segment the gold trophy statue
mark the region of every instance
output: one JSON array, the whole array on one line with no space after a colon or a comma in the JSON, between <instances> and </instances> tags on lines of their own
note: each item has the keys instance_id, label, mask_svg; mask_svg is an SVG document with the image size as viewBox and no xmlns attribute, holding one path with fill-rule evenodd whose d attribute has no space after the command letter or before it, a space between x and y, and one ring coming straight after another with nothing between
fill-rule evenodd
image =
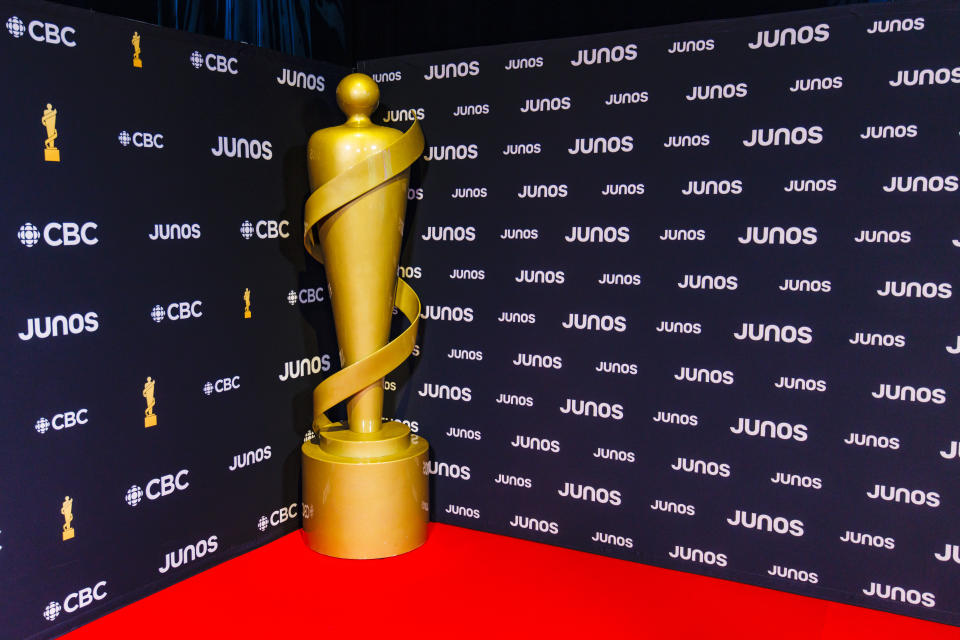
<instances>
[{"instance_id":1,"label":"gold trophy statue","mask_svg":"<svg viewBox=\"0 0 960 640\"><path fill-rule=\"evenodd\" d=\"M45 108L41 120L41 124L45 127L47 135L44 146L44 160L50 162L60 162L60 150L54 145L58 135L56 127L57 110L52 107L52 104L48 103Z\"/></svg>"},{"instance_id":2,"label":"gold trophy statue","mask_svg":"<svg viewBox=\"0 0 960 640\"><path fill-rule=\"evenodd\" d=\"M142 61L140 57L141 51L140 43L141 41L141 36L135 31L132 37L131 43L133 46L134 50L132 62L133 67L138 68L142 68Z\"/></svg>"},{"instance_id":3,"label":"gold trophy statue","mask_svg":"<svg viewBox=\"0 0 960 640\"><path fill-rule=\"evenodd\" d=\"M156 403L155 392L156 381L148 377L143 389L142 394L146 401L147 406L145 412L144 427L146 428L157 425L157 416L153 410Z\"/></svg>"},{"instance_id":4,"label":"gold trophy statue","mask_svg":"<svg viewBox=\"0 0 960 640\"><path fill-rule=\"evenodd\" d=\"M308 547L323 554L343 558L381 558L408 552L424 543L428 516L427 441L412 434L406 424L382 421L383 377L402 363L413 350L421 304L412 289L397 276L410 166L421 156L425 143L417 121L405 132L373 124L369 116L379 103L379 89L370 76L356 73L346 76L337 87L337 102L348 118L344 124L314 132L308 143L308 169L312 193L305 206L305 247L313 257L324 263L343 369L325 379L314 391L313 437L302 445L304 533ZM388 338L394 306L407 317L411 325L392 341ZM323 412L348 398L346 424L331 422Z\"/></svg>"},{"instance_id":5,"label":"gold trophy statue","mask_svg":"<svg viewBox=\"0 0 960 640\"><path fill-rule=\"evenodd\" d=\"M74 538L75 534L75 530L71 525L74 518L72 512L73 500L68 496L66 496L62 504L60 513L64 516L65 522L62 529L62 540L65 541Z\"/></svg>"}]
</instances>

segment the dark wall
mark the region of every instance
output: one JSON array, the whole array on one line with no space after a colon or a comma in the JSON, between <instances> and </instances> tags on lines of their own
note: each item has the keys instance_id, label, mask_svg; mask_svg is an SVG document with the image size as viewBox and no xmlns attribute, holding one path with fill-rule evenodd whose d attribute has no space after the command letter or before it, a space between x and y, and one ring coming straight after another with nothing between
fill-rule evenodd
<instances>
[{"instance_id":1,"label":"dark wall","mask_svg":"<svg viewBox=\"0 0 960 640\"><path fill-rule=\"evenodd\" d=\"M305 144L310 132L341 121L331 92L347 69L257 48L33 0L0 0L0 68L13 90L0 93L0 113L6 129L0 144L0 185L5 196L0 216L0 272L5 276L0 327L0 638L50 638L204 569L299 528L299 446L311 416L310 378L279 378L286 362L335 353L329 312L315 300L325 281L319 264L305 260L299 227L307 191ZM41 121L49 103L55 111L53 153L44 152L49 133ZM133 33L140 36L141 67L133 66ZM155 422L147 417L148 376L152 382ZM250 291L251 317L244 316L246 290Z\"/></svg>"},{"instance_id":2,"label":"dark wall","mask_svg":"<svg viewBox=\"0 0 960 640\"><path fill-rule=\"evenodd\" d=\"M958 191L956 4L914 2L802 12L389 58L362 63L383 90L378 121L405 128L416 117L424 129L428 150L413 186L403 271L424 302L420 355L386 379L399 411L431 443L431 516L442 522L956 624L960 618L956 396L960 391L960 328L957 321Z\"/></svg>"}]
</instances>

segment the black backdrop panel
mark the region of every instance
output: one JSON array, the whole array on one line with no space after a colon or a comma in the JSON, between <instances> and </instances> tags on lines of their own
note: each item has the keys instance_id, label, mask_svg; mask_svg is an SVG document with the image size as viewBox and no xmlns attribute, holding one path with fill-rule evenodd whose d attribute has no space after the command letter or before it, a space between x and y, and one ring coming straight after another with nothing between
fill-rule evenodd
<instances>
[{"instance_id":1,"label":"black backdrop panel","mask_svg":"<svg viewBox=\"0 0 960 640\"><path fill-rule=\"evenodd\" d=\"M307 193L305 143L312 130L341 121L332 95L344 68L45 3L2 1L0 48L5 89L0 96L4 135L0 139L3 298L0 463L0 638L49 637L299 527L299 445L311 418L311 389L336 353L328 307L323 307L324 275L302 252L302 206ZM41 121L48 102L54 110L60 162L44 161L46 130ZM287 362L316 357L316 375L281 380ZM154 381L156 426L145 427L147 377ZM64 540L65 500L70 496L73 537ZM133 67L133 32L139 32L142 68ZM250 289L251 318L244 318L244 290ZM294 86L277 82L293 74Z\"/></svg>"},{"instance_id":2,"label":"black backdrop panel","mask_svg":"<svg viewBox=\"0 0 960 640\"><path fill-rule=\"evenodd\" d=\"M404 271L425 302L420 356L386 381L401 415L432 442L432 515L438 521L955 624L960 622L960 556L957 404L960 343L957 300L960 224L957 217L960 74L956 36L960 23L954 4L899 2L376 60L360 66L380 82L383 100L376 120L406 127L415 116L423 122L429 153L412 185Z\"/></svg>"}]
</instances>

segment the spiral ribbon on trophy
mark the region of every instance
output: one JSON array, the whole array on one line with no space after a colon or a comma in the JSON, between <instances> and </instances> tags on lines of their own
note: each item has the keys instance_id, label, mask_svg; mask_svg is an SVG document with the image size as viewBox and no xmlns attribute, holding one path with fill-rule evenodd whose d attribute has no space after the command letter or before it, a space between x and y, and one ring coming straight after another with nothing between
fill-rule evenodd
<instances>
[{"instance_id":1,"label":"spiral ribbon on trophy","mask_svg":"<svg viewBox=\"0 0 960 640\"><path fill-rule=\"evenodd\" d=\"M319 186L310 196L305 204L304 243L309 254L322 263L323 254L316 242L314 230L329 216L409 168L421 156L425 144L419 122L415 121L409 129L384 149L363 159ZM395 299L395 306L411 323L401 334L373 353L331 375L318 385L313 391L314 411L313 430L318 431L334 423L324 412L395 369L412 353L417 333L421 305L417 294L403 279L398 277Z\"/></svg>"}]
</instances>

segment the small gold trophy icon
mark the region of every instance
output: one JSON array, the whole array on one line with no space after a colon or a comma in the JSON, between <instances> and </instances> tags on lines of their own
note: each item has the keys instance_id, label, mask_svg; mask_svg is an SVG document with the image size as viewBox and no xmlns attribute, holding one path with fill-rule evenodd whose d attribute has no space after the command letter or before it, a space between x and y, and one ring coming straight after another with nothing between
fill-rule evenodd
<instances>
[{"instance_id":1,"label":"small gold trophy icon","mask_svg":"<svg viewBox=\"0 0 960 640\"><path fill-rule=\"evenodd\" d=\"M155 394L155 381L150 377L148 377L144 386L142 394L146 401L146 407L144 423L145 428L157 425L157 416L153 410L156 403Z\"/></svg>"},{"instance_id":2,"label":"small gold trophy icon","mask_svg":"<svg viewBox=\"0 0 960 640\"><path fill-rule=\"evenodd\" d=\"M60 152L55 145L55 141L58 136L56 125L57 110L52 108L52 104L48 103L42 117L41 122L46 129L47 137L45 141L44 156L44 160L48 162L60 162Z\"/></svg>"},{"instance_id":3,"label":"small gold trophy icon","mask_svg":"<svg viewBox=\"0 0 960 640\"><path fill-rule=\"evenodd\" d=\"M140 58L141 49L140 46L141 36L135 31L132 38L131 43L134 49L132 65L136 68L142 68L142 62Z\"/></svg>"},{"instance_id":4,"label":"small gold trophy icon","mask_svg":"<svg viewBox=\"0 0 960 640\"><path fill-rule=\"evenodd\" d=\"M413 351L421 302L411 288L397 276L410 166L421 156L425 143L417 121L406 133L374 124L369 118L379 103L379 88L367 74L349 74L337 85L337 102L347 117L346 123L314 132L308 143L308 170L312 192L305 206L305 245L308 252L325 266L343 368L326 379L314 390L313 436L302 445L304 534L308 546L319 553L342 558L382 558L411 551L425 542L428 515L427 442L398 422L383 422L383 377L402 363ZM394 305L411 323L396 339L388 340ZM323 412L346 399L346 423L332 423Z\"/></svg>"},{"instance_id":5,"label":"small gold trophy icon","mask_svg":"<svg viewBox=\"0 0 960 640\"><path fill-rule=\"evenodd\" d=\"M252 316L250 308L250 298L251 296L249 288L246 288L243 297L245 305L244 314L244 318L247 319L251 318Z\"/></svg>"},{"instance_id":6,"label":"small gold trophy icon","mask_svg":"<svg viewBox=\"0 0 960 640\"><path fill-rule=\"evenodd\" d=\"M75 532L71 525L73 518L72 510L73 500L68 496L66 496L63 502L60 512L64 516L65 522L63 526L62 537L63 541L64 541L74 538Z\"/></svg>"}]
</instances>

